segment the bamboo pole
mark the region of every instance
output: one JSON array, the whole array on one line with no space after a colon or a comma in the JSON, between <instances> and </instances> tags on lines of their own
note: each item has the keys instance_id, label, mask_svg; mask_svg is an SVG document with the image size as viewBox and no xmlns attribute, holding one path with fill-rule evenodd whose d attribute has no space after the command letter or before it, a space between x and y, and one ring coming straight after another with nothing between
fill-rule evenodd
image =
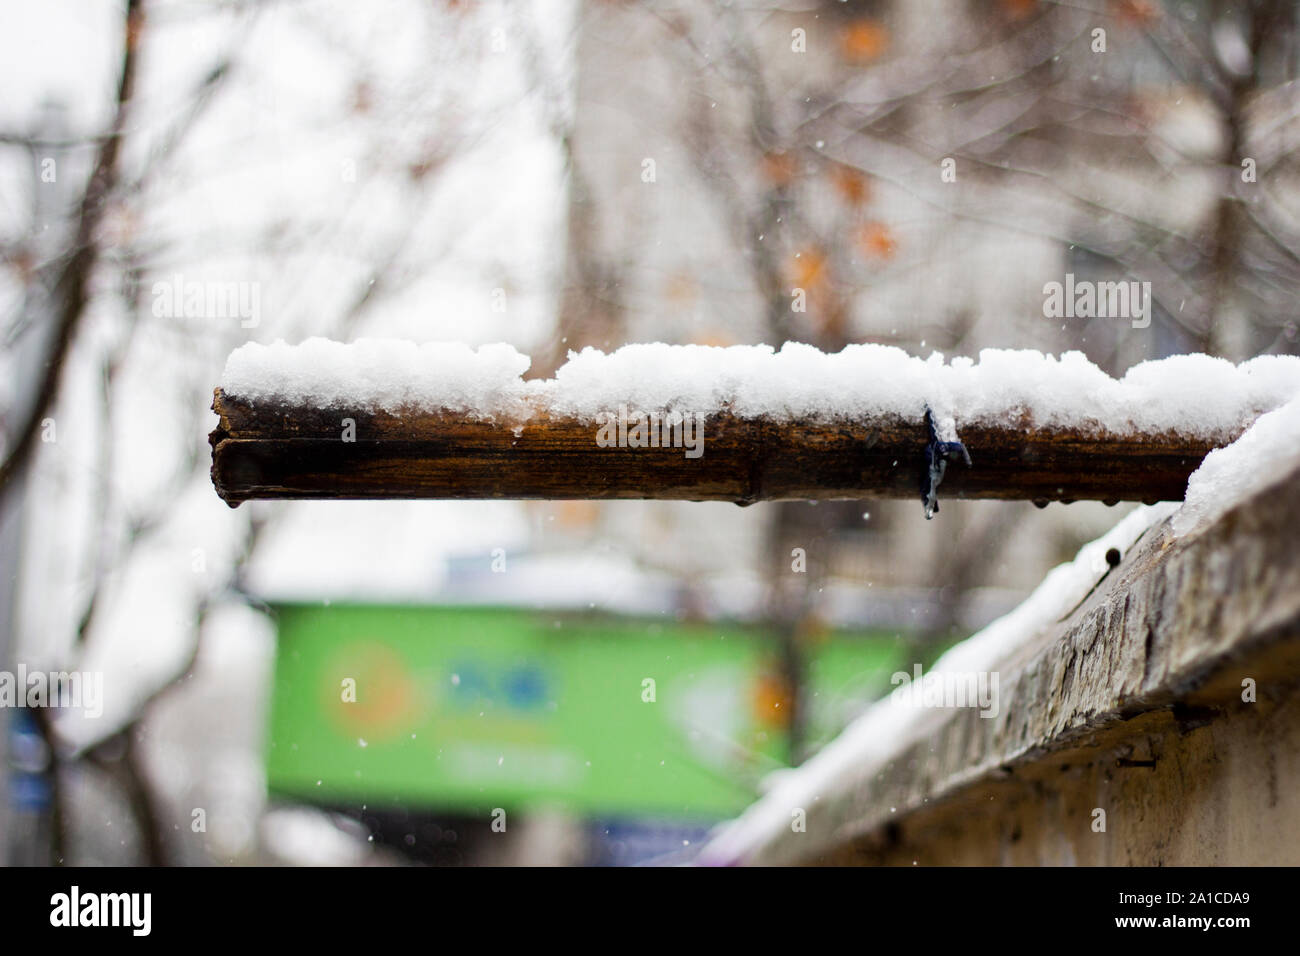
<instances>
[{"instance_id":1,"label":"bamboo pole","mask_svg":"<svg viewBox=\"0 0 1300 956\"><path fill-rule=\"evenodd\" d=\"M217 391L212 405L221 420L209 438L213 451L212 480L220 497L233 507L250 499L641 499L720 500L745 505L764 500L922 498L929 433L925 421L893 417L867 421L778 421L719 413L704 420L702 454L689 458L682 447L600 447L597 423L552 415L540 408L525 420L485 420L447 412L391 413L247 403ZM1227 435L1218 443L1173 432L1097 433L1040 427L1025 419L993 425L965 424L956 422L973 464L950 460L938 497L1033 500L1037 503L1080 500L1131 501L1181 500L1188 476L1211 449L1236 437Z\"/></svg>"}]
</instances>

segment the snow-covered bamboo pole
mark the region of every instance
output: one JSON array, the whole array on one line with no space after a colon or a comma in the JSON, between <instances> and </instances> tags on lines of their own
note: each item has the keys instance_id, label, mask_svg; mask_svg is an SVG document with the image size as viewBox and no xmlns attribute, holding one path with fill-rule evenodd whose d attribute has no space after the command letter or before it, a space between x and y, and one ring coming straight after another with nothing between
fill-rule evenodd
<instances>
[{"instance_id":1,"label":"snow-covered bamboo pole","mask_svg":"<svg viewBox=\"0 0 1300 956\"><path fill-rule=\"evenodd\" d=\"M423 346L375 341L347 346L315 340L299 346L245 346L232 355L213 403L220 421L211 436L214 486L228 504L263 498L481 498L725 500L740 503L786 499L922 497L933 440L964 442L972 465L950 453L939 497L1120 501L1181 500L1190 474L1210 450L1233 441L1258 415L1282 403L1300 384L1300 360L1274 356L1239 366L1197 355L1141 365L1122 380L1111 379L1076 354L1056 359L1029 352L983 352L980 362L913 359L897 349L859 345L831 356L803 346L782 349L631 346L609 355L589 350L573 357L553 380L523 381L528 359L508 347Z\"/></svg>"},{"instance_id":2,"label":"snow-covered bamboo pole","mask_svg":"<svg viewBox=\"0 0 1300 956\"><path fill-rule=\"evenodd\" d=\"M928 438L923 420L885 416L857 423L785 422L720 413L703 419L674 446L671 433L665 447L618 447L640 423L612 421L612 447L597 441L598 424L537 411L525 422L483 419L452 412L389 413L307 405L257 406L217 392L213 403L221 422L212 435L214 486L228 504L259 498L478 498L597 499L612 498L722 500L746 504L762 500L919 497ZM1206 440L1145 433L1093 437L1055 428L1029 429L1014 423L1004 426L968 426L961 437L975 459L971 468L950 464L940 490L947 497L1060 500L1165 500L1182 498L1188 476L1215 444Z\"/></svg>"}]
</instances>

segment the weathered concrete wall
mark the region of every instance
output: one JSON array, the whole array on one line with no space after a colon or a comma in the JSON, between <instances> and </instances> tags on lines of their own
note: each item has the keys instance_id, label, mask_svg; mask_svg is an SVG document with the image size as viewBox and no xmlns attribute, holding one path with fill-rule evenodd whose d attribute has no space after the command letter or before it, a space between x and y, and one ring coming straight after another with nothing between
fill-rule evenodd
<instances>
[{"instance_id":1,"label":"weathered concrete wall","mask_svg":"<svg viewBox=\"0 0 1300 956\"><path fill-rule=\"evenodd\" d=\"M1061 754L985 782L824 856L821 862L852 865L1106 865L1139 866L1224 865L1297 865L1300 859L1300 696L1290 695L1281 700L1240 704L1200 727L1181 726L1169 709L1134 719L1117 728L1109 745ZM1097 808L1106 812L1104 833L1094 829Z\"/></svg>"},{"instance_id":2,"label":"weathered concrete wall","mask_svg":"<svg viewBox=\"0 0 1300 956\"><path fill-rule=\"evenodd\" d=\"M749 863L1017 863L1166 865L1209 864L1300 864L1300 473L1293 472L1192 535L1174 537L1167 521L1148 530L1080 605L999 662L1002 709L988 720L975 709L924 709L873 757L845 769L819 789L807 810L806 831L774 830L746 852ZM1092 829L1099 811L1105 814L1105 831Z\"/></svg>"}]
</instances>

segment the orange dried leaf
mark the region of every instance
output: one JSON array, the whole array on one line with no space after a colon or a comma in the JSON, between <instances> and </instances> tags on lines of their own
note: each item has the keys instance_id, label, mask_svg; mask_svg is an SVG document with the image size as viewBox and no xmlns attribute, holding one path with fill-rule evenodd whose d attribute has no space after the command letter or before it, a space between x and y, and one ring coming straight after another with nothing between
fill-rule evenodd
<instances>
[{"instance_id":1,"label":"orange dried leaf","mask_svg":"<svg viewBox=\"0 0 1300 956\"><path fill-rule=\"evenodd\" d=\"M1112 0L1112 7L1114 14L1119 20L1127 25L1142 28L1149 26L1159 17L1160 11L1157 5L1151 0Z\"/></svg>"},{"instance_id":2,"label":"orange dried leaf","mask_svg":"<svg viewBox=\"0 0 1300 956\"><path fill-rule=\"evenodd\" d=\"M779 675L772 673L765 673L758 678L754 691L753 703L755 720L760 726L775 727L783 727L787 725L791 712L792 695Z\"/></svg>"},{"instance_id":3,"label":"orange dried leaf","mask_svg":"<svg viewBox=\"0 0 1300 956\"><path fill-rule=\"evenodd\" d=\"M1006 14L1013 19L1020 19L1032 13L1038 7L1038 0L1000 0L1000 5Z\"/></svg>"},{"instance_id":4,"label":"orange dried leaf","mask_svg":"<svg viewBox=\"0 0 1300 956\"><path fill-rule=\"evenodd\" d=\"M837 192L850 206L857 207L868 200L870 193L869 179L865 173L853 167L837 163L832 168L832 182Z\"/></svg>"},{"instance_id":5,"label":"orange dried leaf","mask_svg":"<svg viewBox=\"0 0 1300 956\"><path fill-rule=\"evenodd\" d=\"M797 162L791 154L783 152L769 152L764 155L762 165L762 173L765 180L776 186L786 186L794 180L798 170Z\"/></svg>"},{"instance_id":6,"label":"orange dried leaf","mask_svg":"<svg viewBox=\"0 0 1300 956\"><path fill-rule=\"evenodd\" d=\"M869 257L887 260L894 258L897 247L897 241L892 231L886 224L878 222L872 222L866 224L859 229L857 239L860 250Z\"/></svg>"},{"instance_id":7,"label":"orange dried leaf","mask_svg":"<svg viewBox=\"0 0 1300 956\"><path fill-rule=\"evenodd\" d=\"M840 44L843 57L851 63L864 63L875 59L885 52L889 45L890 39L889 31L877 21L870 19L860 19L850 23L840 30Z\"/></svg>"},{"instance_id":8,"label":"orange dried leaf","mask_svg":"<svg viewBox=\"0 0 1300 956\"><path fill-rule=\"evenodd\" d=\"M794 256L789 265L789 270L795 285L800 288L807 289L814 288L825 281L827 263L825 255L818 249L811 247L801 251Z\"/></svg>"}]
</instances>

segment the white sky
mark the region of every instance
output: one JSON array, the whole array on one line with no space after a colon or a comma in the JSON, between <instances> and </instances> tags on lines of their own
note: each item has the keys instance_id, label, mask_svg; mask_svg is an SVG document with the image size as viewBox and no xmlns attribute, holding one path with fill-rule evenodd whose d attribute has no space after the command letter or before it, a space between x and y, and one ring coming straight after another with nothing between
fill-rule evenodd
<instances>
[{"instance_id":1,"label":"white sky","mask_svg":"<svg viewBox=\"0 0 1300 956\"><path fill-rule=\"evenodd\" d=\"M106 724L129 712L133 699L169 677L186 655L196 599L221 581L249 506L234 513L218 500L206 477L206 433L216 422L204 409L228 351L245 341L370 335L478 343L505 340L528 352L549 333L564 233L565 193L562 161L525 65L520 16L531 18L559 96L566 95L571 13L568 0L531 4L484 3L462 18L416 0L270 2L253 22L204 2L156 2L151 12L125 157L131 174L153 167L161 137L182 118L201 79L223 55L234 55L235 68L179 150L166 154L142 200L110 210L104 225L110 238L149 254L146 283L179 275L184 281L252 283L260 289L261 321L245 329L237 318L189 318L152 315L149 287L115 389L111 508L139 515L172 498L178 502L120 564L98 528L98 385L103 356L129 325L111 259L67 367L65 397L56 411L58 442L41 448L27 509L20 646L33 665L67 665L65 650L88 593L99 543L107 543L112 569L86 667L105 671ZM252 584L265 594L418 598L433 594L444 579L447 557L518 547L527 529L518 503L356 502L283 505L252 570ZM71 133L97 134L108 122L117 76L122 4L101 0L0 4L0 131L29 132L47 98L65 103ZM20 152L0 149L0 240L21 239L27 232L33 174ZM397 286L349 330L337 327L338 303L357 298L388 249L398 249ZM235 625L209 636L220 647L264 653L241 637L247 619L234 614ZM410 165L452 144L449 163L418 183ZM0 309L21 302L16 277L0 271ZM62 187L72 196L85 167L61 160ZM24 381L8 352L0 357L0 378ZM199 452L199 468L187 482L184 454ZM509 308L494 312L492 293L505 288Z\"/></svg>"}]
</instances>

